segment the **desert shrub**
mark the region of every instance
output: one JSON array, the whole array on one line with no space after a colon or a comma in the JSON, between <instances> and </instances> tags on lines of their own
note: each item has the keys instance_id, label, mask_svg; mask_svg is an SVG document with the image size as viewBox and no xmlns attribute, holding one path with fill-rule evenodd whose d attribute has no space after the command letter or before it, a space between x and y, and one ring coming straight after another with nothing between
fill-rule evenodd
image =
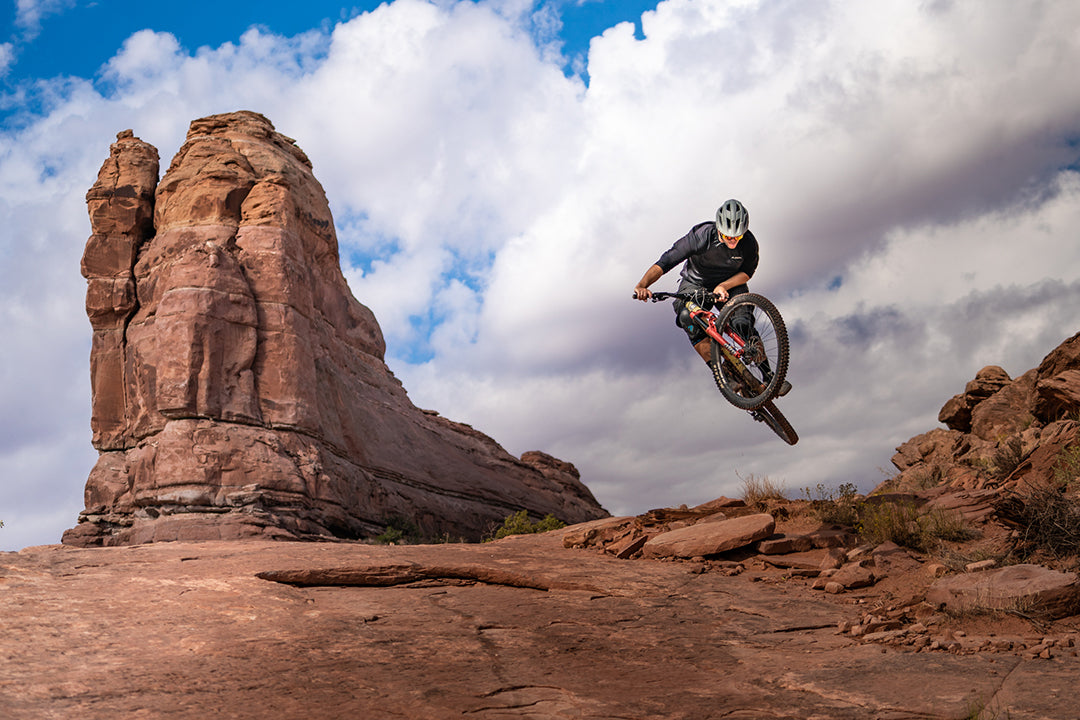
<instances>
[{"instance_id":1,"label":"desert shrub","mask_svg":"<svg viewBox=\"0 0 1080 720\"><path fill-rule=\"evenodd\" d=\"M918 509L912 502L881 502L864 504L860 510L856 528L862 539L875 545L889 541L901 546L922 549L921 535L917 520L919 516Z\"/></svg>"},{"instance_id":2,"label":"desert shrub","mask_svg":"<svg viewBox=\"0 0 1080 720\"><path fill-rule=\"evenodd\" d=\"M939 508L934 508L917 519L921 533L924 537L923 544L931 544L937 540L952 542L963 542L974 538L978 534L963 518L959 512L946 510Z\"/></svg>"},{"instance_id":3,"label":"desert shrub","mask_svg":"<svg viewBox=\"0 0 1080 720\"><path fill-rule=\"evenodd\" d=\"M1020 437L1014 436L1009 439L999 443L989 461L989 472L993 479L1002 480L1012 473L1020 464L1023 459L1022 444Z\"/></svg>"},{"instance_id":4,"label":"desert shrub","mask_svg":"<svg viewBox=\"0 0 1080 720\"><path fill-rule=\"evenodd\" d=\"M513 535L540 533L565 527L565 523L561 521L551 514L547 515L539 521L534 522L530 520L527 510L522 510L514 514L506 517L501 527L495 529L492 539L499 539Z\"/></svg>"},{"instance_id":5,"label":"desert shrub","mask_svg":"<svg viewBox=\"0 0 1080 720\"><path fill-rule=\"evenodd\" d=\"M1065 448L1061 451L1056 459L1053 467L1054 479L1063 486L1067 486L1080 478L1080 444L1076 444Z\"/></svg>"},{"instance_id":6,"label":"desert shrub","mask_svg":"<svg viewBox=\"0 0 1080 720\"><path fill-rule=\"evenodd\" d=\"M1058 487L1039 487L1033 489L1025 496L1018 498L1011 513L1012 519L1020 526L1015 548L1023 558L1041 551L1060 558L1080 554L1080 502L1067 496Z\"/></svg>"},{"instance_id":7,"label":"desert shrub","mask_svg":"<svg viewBox=\"0 0 1080 720\"><path fill-rule=\"evenodd\" d=\"M804 494L811 504L811 511L821 523L854 526L858 519L858 505L856 501L857 489L853 483L843 483L836 489L828 488L820 482L814 489L807 487L803 489Z\"/></svg>"},{"instance_id":8,"label":"desert shrub","mask_svg":"<svg viewBox=\"0 0 1080 720\"><path fill-rule=\"evenodd\" d=\"M384 532L374 538L375 543L393 545L418 543L421 539L420 530L412 520L399 516L391 516L384 519L385 527Z\"/></svg>"},{"instance_id":9,"label":"desert shrub","mask_svg":"<svg viewBox=\"0 0 1080 720\"><path fill-rule=\"evenodd\" d=\"M769 500L783 502L787 500L785 486L776 483L766 476L761 478L751 474L745 478L741 478L743 482L743 500L749 506L762 506Z\"/></svg>"},{"instance_id":10,"label":"desert shrub","mask_svg":"<svg viewBox=\"0 0 1080 720\"><path fill-rule=\"evenodd\" d=\"M977 457L975 458L967 458L962 461L973 469L979 478L984 478L991 479L997 476L995 467L993 461L987 457Z\"/></svg>"},{"instance_id":11,"label":"desert shrub","mask_svg":"<svg viewBox=\"0 0 1080 720\"><path fill-rule=\"evenodd\" d=\"M897 502L865 503L858 507L859 517L856 528L863 540L875 544L891 541L898 545L926 552L935 549L942 541L959 542L971 539L977 535L976 531L968 524L958 512L935 508L923 513L913 502Z\"/></svg>"},{"instance_id":12,"label":"desert shrub","mask_svg":"<svg viewBox=\"0 0 1080 720\"><path fill-rule=\"evenodd\" d=\"M939 463L935 462L927 465L914 472L912 478L914 486L920 489L925 489L938 486L945 478L945 468Z\"/></svg>"}]
</instances>

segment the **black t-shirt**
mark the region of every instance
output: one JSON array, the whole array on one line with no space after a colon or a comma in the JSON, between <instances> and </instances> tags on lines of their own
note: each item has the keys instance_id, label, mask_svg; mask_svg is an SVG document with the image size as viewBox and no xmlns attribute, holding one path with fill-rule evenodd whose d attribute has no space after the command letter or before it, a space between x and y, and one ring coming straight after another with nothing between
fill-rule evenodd
<instances>
[{"instance_id":1,"label":"black t-shirt","mask_svg":"<svg viewBox=\"0 0 1080 720\"><path fill-rule=\"evenodd\" d=\"M759 262L759 245L753 234L748 231L733 250L720 241L715 222L705 222L694 226L687 234L675 242L669 250L662 254L656 264L666 273L679 263L685 261L680 275L692 283L710 289L742 271L752 278Z\"/></svg>"}]
</instances>

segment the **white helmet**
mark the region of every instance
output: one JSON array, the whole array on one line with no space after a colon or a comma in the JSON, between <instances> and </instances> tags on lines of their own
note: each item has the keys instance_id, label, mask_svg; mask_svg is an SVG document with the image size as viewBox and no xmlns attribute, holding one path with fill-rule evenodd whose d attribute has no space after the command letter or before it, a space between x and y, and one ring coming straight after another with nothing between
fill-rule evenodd
<instances>
[{"instance_id":1,"label":"white helmet","mask_svg":"<svg viewBox=\"0 0 1080 720\"><path fill-rule=\"evenodd\" d=\"M744 206L736 199L728 199L718 209L716 215L716 224L718 232L722 235L730 237L742 236L748 230L749 218L748 213Z\"/></svg>"}]
</instances>

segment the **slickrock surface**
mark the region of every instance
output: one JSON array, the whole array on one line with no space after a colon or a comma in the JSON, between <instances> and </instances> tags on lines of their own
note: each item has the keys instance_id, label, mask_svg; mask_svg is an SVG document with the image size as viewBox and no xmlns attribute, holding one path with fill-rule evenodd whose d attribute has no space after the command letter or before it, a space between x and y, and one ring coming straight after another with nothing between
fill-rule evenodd
<instances>
[{"instance_id":1,"label":"slickrock surface","mask_svg":"<svg viewBox=\"0 0 1080 720\"><path fill-rule=\"evenodd\" d=\"M91 361L93 443L101 455L88 480L79 525L65 533L63 543L80 546L130 544L176 539L287 538L361 538L382 532L393 517L409 518L425 536L476 539L511 513L525 509L538 518L550 513L570 523L606 516L571 465L536 451L515 459L485 434L415 407L383 361L384 339L373 314L353 297L340 270L337 241L326 197L305 154L260 114L239 112L196 120L160 184L157 150L127 131L120 133L87 198L93 233L86 246L81 269L88 282L86 308L94 331Z\"/></svg>"},{"instance_id":2,"label":"slickrock surface","mask_svg":"<svg viewBox=\"0 0 1080 720\"><path fill-rule=\"evenodd\" d=\"M361 544L249 541L181 542L106 548L39 547L0 556L0 709L5 718L231 717L406 718L732 718L890 720L973 717L971 709L984 707L1016 720L1072 717L1078 704L1076 637L1061 625L1010 637L1003 626L995 629L999 651L975 651L988 638L928 616L917 626L869 589L840 595L812 592L808 579L749 559L736 575L722 562L627 561L589 550L564 549L564 537L581 526L538 536L520 536L485 545L374 546ZM905 645L898 631L926 641Z\"/></svg>"}]
</instances>

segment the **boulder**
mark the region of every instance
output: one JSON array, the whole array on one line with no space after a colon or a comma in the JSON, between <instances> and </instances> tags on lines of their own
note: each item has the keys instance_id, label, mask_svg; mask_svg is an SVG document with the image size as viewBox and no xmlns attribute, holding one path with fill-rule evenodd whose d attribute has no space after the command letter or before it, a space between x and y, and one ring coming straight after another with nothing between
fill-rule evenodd
<instances>
[{"instance_id":1,"label":"boulder","mask_svg":"<svg viewBox=\"0 0 1080 720\"><path fill-rule=\"evenodd\" d=\"M966 433L971 431L972 411L979 404L996 393L1011 382L1011 378L1005 370L997 366L988 366L981 369L973 380L966 385L964 393L955 396L946 402L939 413L938 420L951 429Z\"/></svg>"},{"instance_id":2,"label":"boulder","mask_svg":"<svg viewBox=\"0 0 1080 720\"><path fill-rule=\"evenodd\" d=\"M1076 573L1057 571L1033 564L1020 564L992 570L940 578L927 590L926 601L956 612L978 609L1017 610L1029 615L1059 618L1075 614L1080 608L1080 587Z\"/></svg>"},{"instance_id":3,"label":"boulder","mask_svg":"<svg viewBox=\"0 0 1080 720\"><path fill-rule=\"evenodd\" d=\"M341 271L333 219L324 193L304 152L260 114L239 112L196 120L160 183L157 150L127 131L120 133L87 196L92 232L82 259L91 328L92 441L100 456L86 484L84 513L63 541L77 545L119 545L166 540L259 537L302 539L357 539L379 534L391 523L403 518L423 536L477 539L518 510L575 523L607 516L569 463L535 451L516 459L485 434L414 406L384 361L385 343L376 317L351 294Z\"/></svg>"},{"instance_id":4,"label":"boulder","mask_svg":"<svg viewBox=\"0 0 1080 720\"><path fill-rule=\"evenodd\" d=\"M1036 398L1034 404L1034 410L1037 415L1047 421L1054 421L1074 411L1080 404L1080 368L1069 368L1055 375L1038 381L1035 387Z\"/></svg>"},{"instance_id":5,"label":"boulder","mask_svg":"<svg viewBox=\"0 0 1080 720\"><path fill-rule=\"evenodd\" d=\"M1038 377L1036 370L1030 370L975 406L972 411L971 433L977 437L987 441L996 442L1000 437L1022 431L1035 419L1033 415L1035 395L1035 388Z\"/></svg>"},{"instance_id":6,"label":"boulder","mask_svg":"<svg viewBox=\"0 0 1080 720\"><path fill-rule=\"evenodd\" d=\"M933 463L949 459L955 454L963 436L961 432L951 429L936 428L928 432L914 437L896 448L896 454L892 459L892 463L901 471L917 465L927 463Z\"/></svg>"},{"instance_id":7,"label":"boulder","mask_svg":"<svg viewBox=\"0 0 1080 720\"><path fill-rule=\"evenodd\" d=\"M764 555L776 555L808 551L814 549L841 547L854 547L857 538L850 530L844 529L824 528L806 533L788 536L782 534L764 539L757 544L758 552Z\"/></svg>"},{"instance_id":8,"label":"boulder","mask_svg":"<svg viewBox=\"0 0 1080 720\"><path fill-rule=\"evenodd\" d=\"M712 555L744 547L773 534L775 527L775 520L771 515L763 513L743 516L715 522L701 523L656 535L647 541L642 548L644 556L653 558L668 557L688 558Z\"/></svg>"},{"instance_id":9,"label":"boulder","mask_svg":"<svg viewBox=\"0 0 1080 720\"><path fill-rule=\"evenodd\" d=\"M971 425L971 407L962 393L949 399L939 412L938 420L952 430L969 433Z\"/></svg>"},{"instance_id":10,"label":"boulder","mask_svg":"<svg viewBox=\"0 0 1080 720\"><path fill-rule=\"evenodd\" d=\"M872 586L885 573L877 573L873 567L861 562L853 562L845 564L828 577L828 581L840 584L844 589L854 589Z\"/></svg>"},{"instance_id":11,"label":"boulder","mask_svg":"<svg viewBox=\"0 0 1080 720\"><path fill-rule=\"evenodd\" d=\"M718 498L696 506L690 510L705 515L721 511L726 509L746 507L745 500L729 498L724 495Z\"/></svg>"}]
</instances>

